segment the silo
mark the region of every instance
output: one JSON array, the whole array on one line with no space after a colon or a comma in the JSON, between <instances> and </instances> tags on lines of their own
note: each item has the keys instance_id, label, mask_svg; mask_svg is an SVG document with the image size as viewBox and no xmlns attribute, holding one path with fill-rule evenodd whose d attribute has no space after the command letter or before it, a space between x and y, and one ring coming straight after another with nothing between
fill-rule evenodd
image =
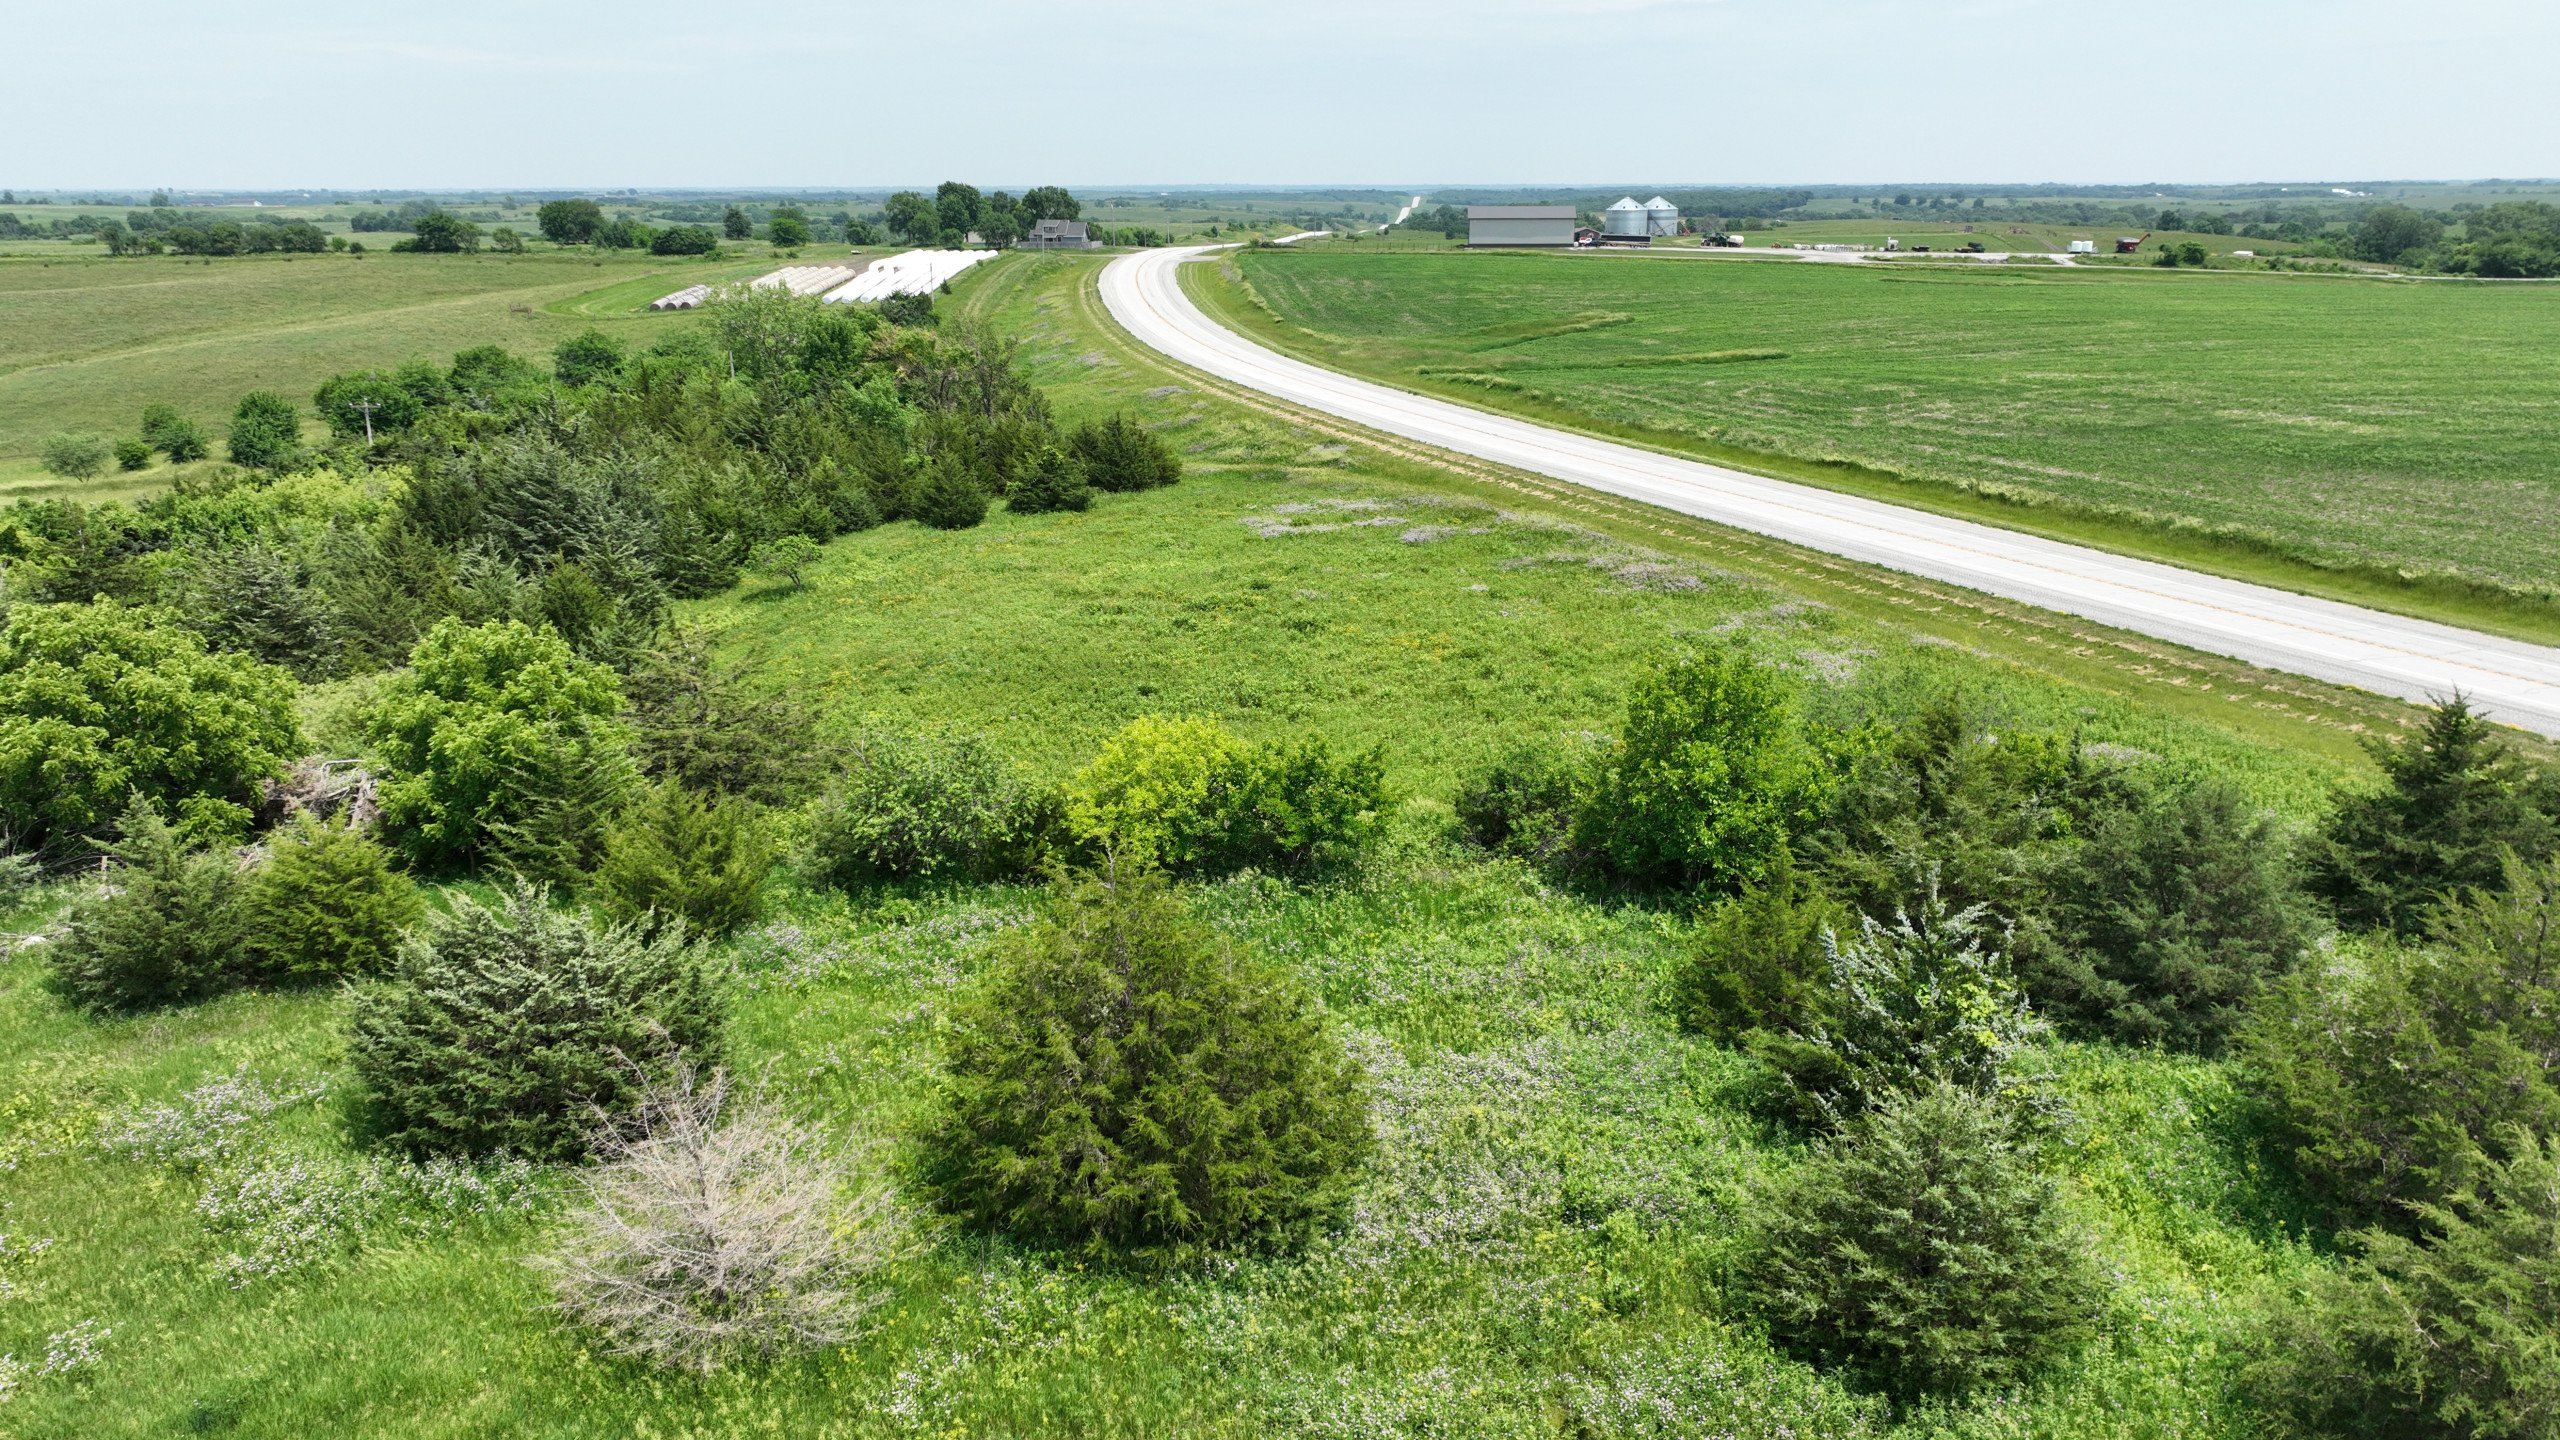
<instances>
[{"instance_id":1,"label":"silo","mask_svg":"<svg viewBox=\"0 0 2560 1440\"><path fill-rule=\"evenodd\" d=\"M1648 215L1649 233L1655 236L1672 236L1680 233L1681 217L1678 207L1658 194L1645 207Z\"/></svg>"},{"instance_id":2,"label":"silo","mask_svg":"<svg viewBox=\"0 0 2560 1440\"><path fill-rule=\"evenodd\" d=\"M1630 196L1612 204L1603 215L1604 233L1607 237L1645 239L1650 233L1650 211Z\"/></svg>"}]
</instances>

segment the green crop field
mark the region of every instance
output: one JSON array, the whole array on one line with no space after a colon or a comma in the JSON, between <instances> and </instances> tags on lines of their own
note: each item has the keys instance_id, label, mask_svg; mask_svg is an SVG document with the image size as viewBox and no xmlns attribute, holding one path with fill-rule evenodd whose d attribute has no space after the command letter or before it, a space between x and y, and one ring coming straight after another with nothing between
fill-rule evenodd
<instances>
[{"instance_id":1,"label":"green crop field","mask_svg":"<svg viewBox=\"0 0 2560 1440\"><path fill-rule=\"evenodd\" d=\"M809 696L833 725L947 723L987 732L1038 774L1061 775L1126 719L1150 712L1219 715L1245 733L1383 745L1400 799L1386 842L1349 874L1301 885L1250 876L1204 887L1197 901L1218 929L1289 964L1323 995L1377 1079L1383 1145L1348 1227L1295 1254L1237 1253L1157 1276L951 1231L890 1274L893 1299L849 1345L691 1379L600 1357L552 1314L529 1266L567 1181L548 1177L534 1202L445 1227L330 1229L329 1197L357 1163L328 1086L343 1086L343 993L248 994L118 1022L74 1012L45 988L42 947L0 950L0 1351L26 1359L85 1321L107 1330L94 1368L29 1378L0 1414L13 1437L578 1437L1755 1436L2241 1440L2248 1432L2227 1362L2259 1300L2323 1266L2288 1181L2261 1163L2227 1066L2093 1044L2049 1049L2077 1124L2058 1151L2067 1206L2093 1229L2110 1286L2102 1338L2084 1356L2015 1392L1903 1414L1777 1353L1720 1296L1747 1182L1792 1163L1800 1146L1749 1109L1750 1063L1672 1026L1659 983L1692 918L1678 909L1584 899L1455 841L1446 802L1455 774L1505 740L1610 725L1634 662L1678 640L1729 634L1802 674L1844 716L1955 689L2023 724L2070 729L2125 754L2226 773L2298 821L2364 772L2355 736L2405 723L2409 712L1470 465L1366 441L1151 360L1101 319L1090 256L1017 257L971 274L953 304L1023 339L1025 365L1068 421L1125 409L1177 442L1190 468L1180 486L953 533L895 524L831 543L799 588L756 584L686 608L762 684ZM892 1135L917 1112L952 990L1036 898L1009 885L824 893L783 882L776 919L733 943L736 1062L792 1108L846 1137ZM319 1258L289 1274L228 1283L219 1265L244 1239L198 1212L201 1181L99 1146L108 1118L231 1075L322 1094L260 1122L241 1142L271 1149L292 1208L248 1223L309 1227ZM44 922L58 892L8 919L21 931ZM520 337L504 313L485 313L487 339Z\"/></svg>"},{"instance_id":2,"label":"green crop field","mask_svg":"<svg viewBox=\"0 0 2560 1440\"><path fill-rule=\"evenodd\" d=\"M2560 286L2390 282L2323 276L2064 269L1872 268L1676 256L1428 254L1349 245L1243 253L1230 268L1251 291L1193 266L1197 292L1236 323L1304 356L1405 386L1769 470L2363 600L2546 636L2556 632L2546 605L2513 608L2407 575L2440 576L2545 597L2560 586L2560 323Z\"/></svg>"},{"instance_id":3,"label":"green crop field","mask_svg":"<svg viewBox=\"0 0 2560 1440\"><path fill-rule=\"evenodd\" d=\"M770 258L693 261L546 251L521 256L339 255L232 257L206 261L174 257L0 258L0 496L58 493L106 494L164 483L162 473L105 477L103 484L66 487L32 461L44 437L63 430L128 435L146 404L171 403L219 436L240 393L269 388L307 405L312 390L328 375L423 355L441 362L462 347L490 342L538 354L589 325L636 334L687 319L642 311L648 300L699 281L743 278L772 267Z\"/></svg>"}]
</instances>

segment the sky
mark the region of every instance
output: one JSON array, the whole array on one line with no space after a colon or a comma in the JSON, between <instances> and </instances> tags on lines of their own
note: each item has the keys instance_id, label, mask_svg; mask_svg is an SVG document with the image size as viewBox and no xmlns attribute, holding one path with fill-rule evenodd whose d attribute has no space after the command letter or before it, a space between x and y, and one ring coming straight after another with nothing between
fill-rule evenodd
<instances>
[{"instance_id":1,"label":"sky","mask_svg":"<svg viewBox=\"0 0 2560 1440\"><path fill-rule=\"evenodd\" d=\"M1383 186L1565 183L2184 182L2560 176L2560 5L2547 0L1548 0L955 0L820 4L809 0L445 0L426 6L363 0L118 0L111 4L0 0L10 100L0 130L0 185L18 188L876 188L963 178L987 187L1215 184Z\"/></svg>"}]
</instances>

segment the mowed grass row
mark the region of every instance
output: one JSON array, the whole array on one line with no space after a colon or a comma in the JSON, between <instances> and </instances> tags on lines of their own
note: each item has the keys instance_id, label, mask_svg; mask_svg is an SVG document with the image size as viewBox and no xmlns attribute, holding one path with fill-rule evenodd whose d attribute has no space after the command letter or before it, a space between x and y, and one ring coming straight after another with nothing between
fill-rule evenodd
<instances>
[{"instance_id":1,"label":"mowed grass row","mask_svg":"<svg viewBox=\"0 0 2560 1440\"><path fill-rule=\"evenodd\" d=\"M2215 530L2322 565L2450 573L2529 591L2560 589L2560 423L2560 287L2135 271L1911 271L1661 257L1352 253L1321 248L1243 253L1236 265L1275 319L1271 334L1328 363L1497 408L1525 408L1748 459L1850 462L1952 496L1973 493L2122 519L2128 536L2170 525Z\"/></svg>"},{"instance_id":2,"label":"mowed grass row","mask_svg":"<svg viewBox=\"0 0 2560 1440\"><path fill-rule=\"evenodd\" d=\"M687 316L633 313L650 299L692 283L740 278L770 268L770 260L694 261L547 252L520 256L330 255L230 257L207 261L164 257L0 262L0 492L47 485L31 461L45 437L63 430L130 435L144 405L171 403L219 436L239 395L253 389L277 390L304 405L322 379L345 370L389 365L414 355L445 362L457 349L493 342L533 355L592 325L636 343ZM578 304L588 292L609 289L605 304Z\"/></svg>"},{"instance_id":3,"label":"mowed grass row","mask_svg":"<svg viewBox=\"0 0 2560 1440\"><path fill-rule=\"evenodd\" d=\"M1246 732L1384 745L1403 796L1388 843L1356 872L1307 886L1244 878L1197 898L1218 927L1289 965L1322 993L1379 1081L1380 1158L1348 1231L1294 1257L1246 1254L1154 1279L953 1234L901 1269L874 1331L840 1350L692 1381L597 1357L541 1307L539 1218L411 1237L392 1231L299 1274L230 1289L212 1267L231 1244L196 1215L197 1184L97 1148L99 1118L238 1072L293 1086L340 1073L343 996L244 994L138 1021L74 1016L43 990L40 946L0 957L0 1229L56 1243L11 1276L25 1288L0 1309L0 1351L41 1356L49 1336L91 1319L111 1328L96 1370L33 1380L0 1419L30 1438L215 1432L246 1437L961 1436L1443 1436L1892 1433L1881 1406L1778 1356L1726 1313L1716 1282L1751 1177L1793 1163L1797 1146L1748 1112L1749 1071L1735 1054L1676 1033L1658 999L1685 915L1581 899L1451 842L1443 802L1455 773L1508 738L1613 724L1628 667L1667 644L1735 636L1795 668L1834 706L1892 711L1948 687L2021 721L2236 776L2297 818L2358 773L2351 748L2289 744L2307 721L2252 703L2188 711L2149 701L2062 645L1945 642L1927 608L1860 610L1836 579L1777 582L1748 554L1638 543L1632 523L1337 439L1169 372L1099 322L1086 258L1024 256L972 276L953 305L1011 329L1066 419L1129 409L1191 452L1180 486L953 534L895 525L834 542L800 591L762 586L687 608L762 680L819 703L834 726L947 724L989 731L1037 772L1061 775L1126 718L1151 711L1216 714ZM2106 1341L2025 1393L1913 1418L1900 1437L2243 1435L2222 1365L2253 1298L2318 1265L2285 1187L2250 1151L2220 1066L2074 1045L2057 1054L2086 1135L2060 1162L2117 1278ZM901 1132L924 1104L949 997L1036 897L1007 886L839 897L785 888L777 923L737 943L736 1061L788 1105L850 1141ZM280 1143L343 1159L343 1130L325 1101L284 1117Z\"/></svg>"}]
</instances>

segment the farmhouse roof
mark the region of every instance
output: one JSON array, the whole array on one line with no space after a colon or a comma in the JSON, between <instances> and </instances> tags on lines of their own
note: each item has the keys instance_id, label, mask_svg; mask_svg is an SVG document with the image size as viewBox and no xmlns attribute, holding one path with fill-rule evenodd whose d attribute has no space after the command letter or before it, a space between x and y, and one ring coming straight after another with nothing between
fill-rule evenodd
<instances>
[{"instance_id":1,"label":"farmhouse roof","mask_svg":"<svg viewBox=\"0 0 2560 1440\"><path fill-rule=\"evenodd\" d=\"M1088 237L1088 223L1078 219L1051 219L1036 220L1030 233L1033 239L1083 239Z\"/></svg>"}]
</instances>

